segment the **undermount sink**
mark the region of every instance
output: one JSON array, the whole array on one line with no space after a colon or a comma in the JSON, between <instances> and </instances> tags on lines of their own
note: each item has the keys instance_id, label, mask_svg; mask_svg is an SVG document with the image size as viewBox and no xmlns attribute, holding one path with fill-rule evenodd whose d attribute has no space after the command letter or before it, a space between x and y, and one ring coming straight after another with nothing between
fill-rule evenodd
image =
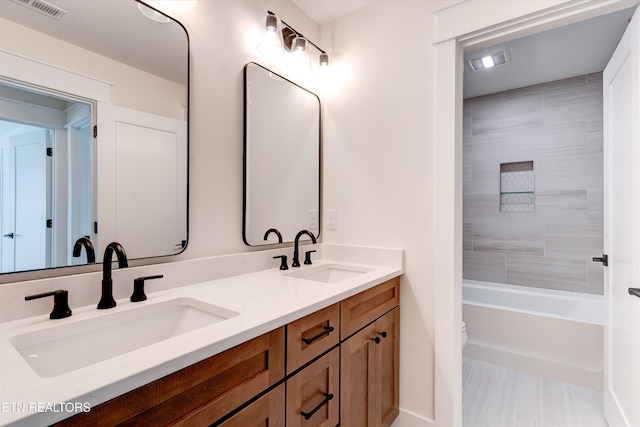
<instances>
[{"instance_id":1,"label":"undermount sink","mask_svg":"<svg viewBox=\"0 0 640 427\"><path fill-rule=\"evenodd\" d=\"M174 337L214 324L238 315L239 313L220 307L189 298L178 298L105 315L18 335L8 339L25 360L40 377L50 377L66 373Z\"/></svg>"},{"instance_id":2,"label":"undermount sink","mask_svg":"<svg viewBox=\"0 0 640 427\"><path fill-rule=\"evenodd\" d=\"M286 276L304 279L318 282L329 283L334 283L349 279L371 271L371 268L344 265L340 264L324 264L285 274Z\"/></svg>"}]
</instances>

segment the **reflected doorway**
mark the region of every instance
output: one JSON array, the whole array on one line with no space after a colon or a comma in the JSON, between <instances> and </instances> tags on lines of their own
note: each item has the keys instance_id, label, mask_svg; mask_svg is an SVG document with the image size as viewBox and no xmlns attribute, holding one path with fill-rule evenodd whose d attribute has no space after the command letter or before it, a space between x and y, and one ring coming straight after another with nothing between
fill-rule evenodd
<instances>
[{"instance_id":1,"label":"reflected doorway","mask_svg":"<svg viewBox=\"0 0 640 427\"><path fill-rule=\"evenodd\" d=\"M2 240L0 246L0 273L31 270L86 263L85 255L79 258L72 258L73 243L80 237L92 238L92 210L93 203L91 114L92 108L90 104L8 84L0 84L0 223L2 227Z\"/></svg>"}]
</instances>

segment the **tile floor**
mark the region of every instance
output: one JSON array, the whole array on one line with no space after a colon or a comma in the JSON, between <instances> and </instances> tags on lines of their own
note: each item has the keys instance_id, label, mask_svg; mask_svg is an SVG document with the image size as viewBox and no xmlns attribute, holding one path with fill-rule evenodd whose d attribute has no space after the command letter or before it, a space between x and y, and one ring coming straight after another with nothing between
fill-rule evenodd
<instances>
[{"instance_id":1,"label":"tile floor","mask_svg":"<svg viewBox=\"0 0 640 427\"><path fill-rule=\"evenodd\" d=\"M516 371L512 369L463 357L463 427L607 427L603 412L603 394L570 384L555 381Z\"/></svg>"}]
</instances>

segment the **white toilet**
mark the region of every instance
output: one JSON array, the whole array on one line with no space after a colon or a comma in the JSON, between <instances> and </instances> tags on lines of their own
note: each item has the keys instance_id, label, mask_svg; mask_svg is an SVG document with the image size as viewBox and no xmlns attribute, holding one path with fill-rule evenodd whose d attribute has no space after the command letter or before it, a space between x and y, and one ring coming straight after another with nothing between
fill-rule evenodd
<instances>
[{"instance_id":1,"label":"white toilet","mask_svg":"<svg viewBox=\"0 0 640 427\"><path fill-rule=\"evenodd\" d=\"M461 333L462 335L461 339L462 343L462 348L464 348L467 342L467 338L466 325L464 321L462 321Z\"/></svg>"}]
</instances>

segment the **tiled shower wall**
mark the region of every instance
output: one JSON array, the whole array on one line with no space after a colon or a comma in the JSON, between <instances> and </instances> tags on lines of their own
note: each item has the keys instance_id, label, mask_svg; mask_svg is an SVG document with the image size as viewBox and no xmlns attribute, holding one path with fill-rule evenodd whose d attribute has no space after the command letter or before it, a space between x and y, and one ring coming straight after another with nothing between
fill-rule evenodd
<instances>
[{"instance_id":1,"label":"tiled shower wall","mask_svg":"<svg viewBox=\"0 0 640 427\"><path fill-rule=\"evenodd\" d=\"M603 294L603 265L590 261L593 256L601 256L603 249L603 180L602 73L596 73L465 100L463 157L464 169L464 252L463 277L469 279L598 294ZM500 164L504 163L533 161L535 180L535 212L500 212Z\"/></svg>"}]
</instances>

